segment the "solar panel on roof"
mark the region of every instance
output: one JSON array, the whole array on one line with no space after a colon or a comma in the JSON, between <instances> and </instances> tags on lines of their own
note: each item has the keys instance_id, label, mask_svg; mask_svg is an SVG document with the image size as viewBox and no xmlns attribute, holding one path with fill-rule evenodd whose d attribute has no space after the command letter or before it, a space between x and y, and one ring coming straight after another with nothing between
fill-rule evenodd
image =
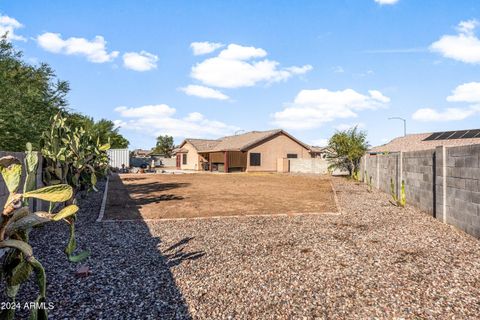
<instances>
[{"instance_id":1,"label":"solar panel on roof","mask_svg":"<svg viewBox=\"0 0 480 320\"><path fill-rule=\"evenodd\" d=\"M431 135L424 139L424 141L426 141L435 140L439 135L443 133L444 132L438 132L431 134Z\"/></svg>"},{"instance_id":2,"label":"solar panel on roof","mask_svg":"<svg viewBox=\"0 0 480 320\"><path fill-rule=\"evenodd\" d=\"M444 140L457 139L476 138L480 138L480 129L474 129L470 130L449 131L441 132L437 132L433 133L429 136L427 138L423 139L423 141Z\"/></svg>"},{"instance_id":3,"label":"solar panel on roof","mask_svg":"<svg viewBox=\"0 0 480 320\"><path fill-rule=\"evenodd\" d=\"M442 140L447 139L456 132L452 131L447 131L449 132L444 132L435 139L436 140Z\"/></svg>"},{"instance_id":4,"label":"solar panel on roof","mask_svg":"<svg viewBox=\"0 0 480 320\"><path fill-rule=\"evenodd\" d=\"M470 130L460 130L462 131L457 131L452 135L449 137L447 138L450 139L459 139L463 137L463 135L464 135Z\"/></svg>"},{"instance_id":5,"label":"solar panel on roof","mask_svg":"<svg viewBox=\"0 0 480 320\"><path fill-rule=\"evenodd\" d=\"M472 138L479 134L480 133L480 129L476 129L474 130L470 130L461 138Z\"/></svg>"}]
</instances>

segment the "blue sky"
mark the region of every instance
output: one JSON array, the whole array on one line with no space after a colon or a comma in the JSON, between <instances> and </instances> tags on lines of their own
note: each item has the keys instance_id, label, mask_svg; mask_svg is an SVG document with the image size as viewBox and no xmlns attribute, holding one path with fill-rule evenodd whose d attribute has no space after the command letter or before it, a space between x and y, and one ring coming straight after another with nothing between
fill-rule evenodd
<instances>
[{"instance_id":1,"label":"blue sky","mask_svg":"<svg viewBox=\"0 0 480 320\"><path fill-rule=\"evenodd\" d=\"M408 133L475 128L479 127L480 103L480 3L476 0L449 1L379 0L283 1L58 1L0 0L0 31L10 30L10 39L32 63L47 62L55 69L59 77L71 83L69 101L72 108L97 119L105 118L117 121L123 134L131 141L131 147L151 148L157 134L172 134L178 143L185 137L215 138L242 130L264 130L281 127L307 143L321 145L337 130L356 124L368 131L369 142L375 146L404 133L402 122L386 119L395 116L406 117Z\"/></svg>"}]
</instances>

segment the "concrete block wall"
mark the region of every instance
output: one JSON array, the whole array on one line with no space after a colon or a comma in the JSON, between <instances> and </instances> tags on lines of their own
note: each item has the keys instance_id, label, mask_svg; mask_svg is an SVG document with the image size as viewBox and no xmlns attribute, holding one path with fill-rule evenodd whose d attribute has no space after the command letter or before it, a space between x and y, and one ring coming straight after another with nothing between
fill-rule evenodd
<instances>
[{"instance_id":1,"label":"concrete block wall","mask_svg":"<svg viewBox=\"0 0 480 320\"><path fill-rule=\"evenodd\" d=\"M318 158L291 158L293 159L288 159L289 163L289 172L298 173L307 173L324 174L328 173L328 162L326 159Z\"/></svg>"},{"instance_id":2,"label":"concrete block wall","mask_svg":"<svg viewBox=\"0 0 480 320\"><path fill-rule=\"evenodd\" d=\"M444 222L457 227L474 236L480 238L480 145L471 145L458 147L447 147L440 146L432 150L381 155L365 155L361 161L361 178L365 183L364 171L367 170L367 174L373 177L373 186L383 191L390 193L390 177L395 176L397 180L396 190L399 195L401 181L404 180L407 203L415 206Z\"/></svg>"},{"instance_id":3,"label":"concrete block wall","mask_svg":"<svg viewBox=\"0 0 480 320\"><path fill-rule=\"evenodd\" d=\"M453 225L477 237L480 237L480 164L480 145L465 146L452 148L446 148L446 161L445 165L446 173L446 192L445 207L446 211L445 222Z\"/></svg>"},{"instance_id":4,"label":"concrete block wall","mask_svg":"<svg viewBox=\"0 0 480 320\"><path fill-rule=\"evenodd\" d=\"M416 206L422 210L427 212L432 215L434 214L434 158L435 150L428 150L426 151L420 151L403 153L402 164L402 170L401 174L402 178L405 183L405 191L407 202Z\"/></svg>"},{"instance_id":5,"label":"concrete block wall","mask_svg":"<svg viewBox=\"0 0 480 320\"><path fill-rule=\"evenodd\" d=\"M378 168L379 166L378 173L378 189L379 189L387 193L391 193L391 179L393 179L395 187L396 194L398 190L397 190L399 175L399 161L400 157L398 153L392 153L387 155L378 157Z\"/></svg>"},{"instance_id":6,"label":"concrete block wall","mask_svg":"<svg viewBox=\"0 0 480 320\"><path fill-rule=\"evenodd\" d=\"M366 183L371 179L371 181L373 186L378 188L377 182L379 177L377 173L377 163L378 157L376 156L367 156L363 158L362 159L360 165L360 180Z\"/></svg>"}]
</instances>

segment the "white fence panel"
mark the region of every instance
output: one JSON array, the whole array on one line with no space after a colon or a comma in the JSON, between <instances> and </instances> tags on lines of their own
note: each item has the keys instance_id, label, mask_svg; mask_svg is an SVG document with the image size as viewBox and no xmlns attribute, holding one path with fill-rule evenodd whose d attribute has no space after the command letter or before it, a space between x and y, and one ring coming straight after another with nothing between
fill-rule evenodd
<instances>
[{"instance_id":1,"label":"white fence panel","mask_svg":"<svg viewBox=\"0 0 480 320\"><path fill-rule=\"evenodd\" d=\"M109 159L109 163L110 167L114 168L121 169L124 164L125 168L129 168L130 164L130 160L129 151L128 149L111 149L107 151L107 152Z\"/></svg>"}]
</instances>

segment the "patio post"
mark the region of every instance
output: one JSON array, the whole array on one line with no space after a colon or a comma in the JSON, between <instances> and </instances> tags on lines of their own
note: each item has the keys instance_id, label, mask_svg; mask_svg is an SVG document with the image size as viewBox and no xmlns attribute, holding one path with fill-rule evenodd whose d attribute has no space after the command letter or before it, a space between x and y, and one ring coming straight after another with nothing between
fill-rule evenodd
<instances>
[{"instance_id":1,"label":"patio post","mask_svg":"<svg viewBox=\"0 0 480 320\"><path fill-rule=\"evenodd\" d=\"M228 173L229 166L228 159L228 151L225 151L224 154L224 172L227 173Z\"/></svg>"}]
</instances>

